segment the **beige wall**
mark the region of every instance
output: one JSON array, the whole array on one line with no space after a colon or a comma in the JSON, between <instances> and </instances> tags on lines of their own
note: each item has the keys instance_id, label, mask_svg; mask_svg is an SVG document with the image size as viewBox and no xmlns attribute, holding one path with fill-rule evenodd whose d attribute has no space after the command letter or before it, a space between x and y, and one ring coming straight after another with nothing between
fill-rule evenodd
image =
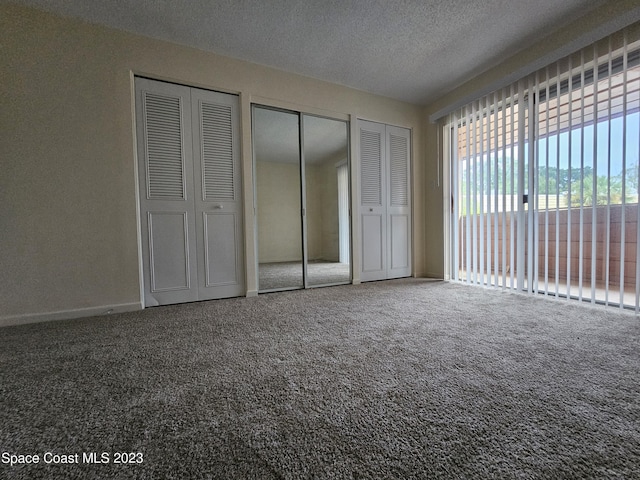
<instances>
[{"instance_id":1,"label":"beige wall","mask_svg":"<svg viewBox=\"0 0 640 480\"><path fill-rule=\"evenodd\" d=\"M316 220L320 226L319 228L321 237L321 248L315 256L310 258L328 261L340 261L339 218L339 206L338 175L335 161L332 160L318 167L317 177L318 177L317 183L321 186L321 191L318 200L318 214Z\"/></svg>"},{"instance_id":2,"label":"beige wall","mask_svg":"<svg viewBox=\"0 0 640 480\"><path fill-rule=\"evenodd\" d=\"M258 243L258 263L302 261L302 249L300 203L300 170L298 164L258 161L256 172ZM337 174L334 162L317 165L305 165L306 195L307 246L309 261L322 260L339 261L339 240Z\"/></svg>"},{"instance_id":3,"label":"beige wall","mask_svg":"<svg viewBox=\"0 0 640 480\"><path fill-rule=\"evenodd\" d=\"M519 71L524 70L546 58L557 58L557 52L575 44L577 49L587 38L590 43L609 33L611 28L619 28L632 21L630 11L637 18L638 0L612 0L545 38L471 79L440 98L424 109L425 121L422 138L424 142L423 148L425 153L423 174L425 213L423 218L425 245L424 271L426 276L441 278L444 276L444 209L449 208L450 202L444 199L445 191L442 184L443 174L443 163L437 147L439 143L437 135L440 125L426 121L433 114L462 99L469 98Z\"/></svg>"},{"instance_id":4,"label":"beige wall","mask_svg":"<svg viewBox=\"0 0 640 480\"><path fill-rule=\"evenodd\" d=\"M421 276L425 272L424 249L425 213L423 155L423 110L419 107L327 83L177 45L149 39L16 6L0 5L0 87L2 102L0 120L0 190L2 210L0 224L0 325L133 309L141 307L133 115L133 74L138 74L195 86L240 94L245 221L247 284L249 295L256 291L250 115L251 102L259 102L351 120L351 136L355 134L356 117L412 128L413 135L414 207L414 273ZM353 174L354 195L357 199L358 176ZM351 155L354 160L357 142L352 142ZM354 272L358 272L358 257L354 255Z\"/></svg>"},{"instance_id":5,"label":"beige wall","mask_svg":"<svg viewBox=\"0 0 640 480\"><path fill-rule=\"evenodd\" d=\"M302 246L300 204L300 165L289 163L258 161L256 172L258 242L258 259L259 263L301 261L302 257Z\"/></svg>"},{"instance_id":6,"label":"beige wall","mask_svg":"<svg viewBox=\"0 0 640 480\"><path fill-rule=\"evenodd\" d=\"M308 257L310 261L318 260L325 261L339 261L339 229L338 206L338 183L335 159L329 159L322 163L305 166L306 186L307 230Z\"/></svg>"}]
</instances>

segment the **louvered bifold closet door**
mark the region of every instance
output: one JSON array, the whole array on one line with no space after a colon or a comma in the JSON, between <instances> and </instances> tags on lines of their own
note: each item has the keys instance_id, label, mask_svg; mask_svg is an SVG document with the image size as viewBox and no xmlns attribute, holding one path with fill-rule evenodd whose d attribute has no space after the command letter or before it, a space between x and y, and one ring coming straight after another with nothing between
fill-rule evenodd
<instances>
[{"instance_id":1,"label":"louvered bifold closet door","mask_svg":"<svg viewBox=\"0 0 640 480\"><path fill-rule=\"evenodd\" d=\"M359 121L359 133L361 192L360 198L361 226L361 249L362 253L361 280L366 281L380 280L387 278L387 232L386 209L387 195L386 180L387 170L384 160L386 153L386 128L384 124L364 121Z\"/></svg>"},{"instance_id":2,"label":"louvered bifold closet door","mask_svg":"<svg viewBox=\"0 0 640 480\"><path fill-rule=\"evenodd\" d=\"M136 77L136 110L144 295L145 306L162 305L242 295L245 291L240 173L238 96L230 95Z\"/></svg>"},{"instance_id":3,"label":"louvered bifold closet door","mask_svg":"<svg viewBox=\"0 0 640 480\"><path fill-rule=\"evenodd\" d=\"M387 235L388 241L388 267L387 278L396 278L409 276L411 272L410 258L411 242L410 183L410 164L409 160L410 148L410 130L403 128L386 126L386 140L388 179Z\"/></svg>"},{"instance_id":4,"label":"louvered bifold closet door","mask_svg":"<svg viewBox=\"0 0 640 480\"><path fill-rule=\"evenodd\" d=\"M403 128L359 120L359 136L361 183L360 205L361 219L361 244L362 254L361 281L368 281L403 277L411 275L410 144L410 130Z\"/></svg>"},{"instance_id":5,"label":"louvered bifold closet door","mask_svg":"<svg viewBox=\"0 0 640 480\"><path fill-rule=\"evenodd\" d=\"M238 98L234 96L205 90L192 89L192 112L194 131L193 140L195 179L195 210L198 238L198 254L200 299L238 296L244 292L244 270L242 248L242 206L240 192L240 174Z\"/></svg>"},{"instance_id":6,"label":"louvered bifold closet door","mask_svg":"<svg viewBox=\"0 0 640 480\"><path fill-rule=\"evenodd\" d=\"M144 263L145 306L193 301L198 299L196 252L196 240L192 194L193 184L190 102L190 88L136 78L136 121L138 145L142 248Z\"/></svg>"}]
</instances>

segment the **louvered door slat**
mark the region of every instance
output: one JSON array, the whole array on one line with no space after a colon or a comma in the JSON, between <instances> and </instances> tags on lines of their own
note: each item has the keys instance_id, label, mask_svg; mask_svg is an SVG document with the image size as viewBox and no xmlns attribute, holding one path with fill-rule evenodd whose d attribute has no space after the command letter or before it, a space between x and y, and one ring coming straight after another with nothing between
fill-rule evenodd
<instances>
[{"instance_id":1,"label":"louvered door slat","mask_svg":"<svg viewBox=\"0 0 640 480\"><path fill-rule=\"evenodd\" d=\"M392 206L404 206L408 205L408 143L406 138L390 134L390 202Z\"/></svg>"},{"instance_id":2,"label":"louvered door slat","mask_svg":"<svg viewBox=\"0 0 640 480\"><path fill-rule=\"evenodd\" d=\"M205 200L231 201L235 200L233 144L232 115L232 110L230 106L204 103L200 105L200 115L202 138L202 154L204 174L203 186L204 190L204 196Z\"/></svg>"},{"instance_id":3,"label":"louvered door slat","mask_svg":"<svg viewBox=\"0 0 640 480\"><path fill-rule=\"evenodd\" d=\"M144 96L144 115L146 145L147 181L147 194L149 199L184 199L185 195L184 174L184 165L182 113L181 98L167 96L146 92Z\"/></svg>"},{"instance_id":4,"label":"louvered door slat","mask_svg":"<svg viewBox=\"0 0 640 480\"><path fill-rule=\"evenodd\" d=\"M381 184L381 157L382 153L380 133L365 130L361 130L360 134L361 172L361 196L362 204L367 205L381 205L382 201L381 194L382 185Z\"/></svg>"}]
</instances>

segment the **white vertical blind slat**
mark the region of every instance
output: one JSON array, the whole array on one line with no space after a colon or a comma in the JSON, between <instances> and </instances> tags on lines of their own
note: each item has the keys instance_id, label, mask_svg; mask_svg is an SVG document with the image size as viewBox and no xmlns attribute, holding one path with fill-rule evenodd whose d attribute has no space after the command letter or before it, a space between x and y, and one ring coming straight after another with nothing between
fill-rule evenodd
<instances>
[{"instance_id":1,"label":"white vertical blind slat","mask_svg":"<svg viewBox=\"0 0 640 480\"><path fill-rule=\"evenodd\" d=\"M511 202L510 209L510 288L514 289L516 255L515 242L515 224L516 219L515 215L517 203L516 198L515 155L516 151L515 146L515 133L517 125L516 109L517 105L514 100L516 94L515 85L510 85L510 92L511 106L510 110L511 116L510 149L510 186L511 184L510 199Z\"/></svg>"},{"instance_id":2,"label":"white vertical blind slat","mask_svg":"<svg viewBox=\"0 0 640 480\"><path fill-rule=\"evenodd\" d=\"M579 219L579 238L578 271L578 299L583 300L584 253L584 180L585 154L584 150L585 146L585 127L583 122L580 122L580 196ZM584 118L585 114L585 70L584 51L581 51L580 84L580 118Z\"/></svg>"},{"instance_id":3,"label":"white vertical blind slat","mask_svg":"<svg viewBox=\"0 0 640 480\"><path fill-rule=\"evenodd\" d=\"M517 287L518 290L524 290L525 286L525 255L527 244L522 240L525 238L527 217L525 210L524 199L526 178L525 177L525 158L526 126L525 117L526 113L525 86L525 81L523 78L518 85L518 134L517 155L518 159L517 194L517 236L518 240L516 245L517 253L516 265Z\"/></svg>"},{"instance_id":4,"label":"white vertical blind slat","mask_svg":"<svg viewBox=\"0 0 640 480\"><path fill-rule=\"evenodd\" d=\"M559 132L556 136L556 205L555 214L556 218L555 229L555 244L556 248L555 255L555 288L554 292L557 299L559 295L560 291L560 243L561 241L560 228L560 157L561 153ZM560 106L561 76L560 64L558 62L556 73L556 119L558 126L560 123L561 110Z\"/></svg>"},{"instance_id":5,"label":"white vertical blind slat","mask_svg":"<svg viewBox=\"0 0 640 480\"><path fill-rule=\"evenodd\" d=\"M461 239L459 229L459 192L460 179L458 149L454 144L454 139L458 138L459 131L458 126L460 120L457 109L453 114L453 134L451 138L451 147L450 149L452 161L452 173L450 176L452 196L452 230L453 247L451 251L453 267L453 278L459 281L459 271L460 267L459 262L462 249L460 243Z\"/></svg>"},{"instance_id":6,"label":"white vertical blind slat","mask_svg":"<svg viewBox=\"0 0 640 480\"><path fill-rule=\"evenodd\" d=\"M338 199L339 239L339 257L340 263L350 264L350 240L349 217L349 174L348 163L346 162L337 166L338 190Z\"/></svg>"},{"instance_id":7,"label":"white vertical blind slat","mask_svg":"<svg viewBox=\"0 0 640 480\"><path fill-rule=\"evenodd\" d=\"M571 107L573 104L573 76L569 74L568 95L568 125L567 148L568 170L568 184L567 188L568 192L567 219L567 248L566 261L567 265L566 270L566 298L568 301L571 297L571 293L572 241L572 186L573 148L572 135L573 116ZM569 72L573 72L572 58L569 56Z\"/></svg>"},{"instance_id":8,"label":"white vertical blind slat","mask_svg":"<svg viewBox=\"0 0 640 480\"><path fill-rule=\"evenodd\" d=\"M619 297L619 303L620 309L624 307L625 268L626 232L626 188L627 166L627 91L627 36L625 31L623 35L623 105L622 128L622 199L621 218L620 223L621 227L620 240L620 274Z\"/></svg>"},{"instance_id":9,"label":"white vertical blind slat","mask_svg":"<svg viewBox=\"0 0 640 480\"><path fill-rule=\"evenodd\" d=\"M477 163L475 160L477 157L477 138L478 122L476 121L476 102L473 102L471 110L472 134L473 138L472 147L472 155L468 158L473 170L472 182L473 196L473 203L471 213L473 232L473 244L472 253L473 257L472 261L473 281L474 285L478 283L478 251L479 247L478 242L478 225L476 213L477 209L478 192Z\"/></svg>"},{"instance_id":10,"label":"white vertical blind slat","mask_svg":"<svg viewBox=\"0 0 640 480\"><path fill-rule=\"evenodd\" d=\"M506 288L507 282L507 213L507 156L506 157L507 149L507 139L506 126L507 114L506 89L502 89L501 92L502 116L502 143L501 148L502 170L502 250L502 285L503 289Z\"/></svg>"},{"instance_id":11,"label":"white vertical blind slat","mask_svg":"<svg viewBox=\"0 0 640 480\"><path fill-rule=\"evenodd\" d=\"M635 312L637 316L640 312L640 204L636 209L636 261L635 284ZM640 175L640 118L638 119L638 127L635 133L638 142L637 146L638 156L635 163L636 172ZM640 179L639 177L636 187L636 197L638 202L640 203ZM634 82L636 90L640 90L640 78L636 78L635 82ZM636 102L636 107L640 109L640 97ZM640 117L640 113L637 115Z\"/></svg>"},{"instance_id":12,"label":"white vertical blind slat","mask_svg":"<svg viewBox=\"0 0 640 480\"><path fill-rule=\"evenodd\" d=\"M527 174L528 176L528 186L527 191L528 199L527 216L528 228L533 240L528 242L528 251L527 288L530 293L538 291L538 261L539 243L538 214L539 205L537 192L538 188L537 176L538 168L537 149L535 148L538 128L538 117L536 114L535 102L539 95L539 86L538 75L537 72L532 86L530 82L534 79L529 78L529 84L527 89L530 93L527 107L530 114L528 118L527 152L528 164Z\"/></svg>"},{"instance_id":13,"label":"white vertical blind slat","mask_svg":"<svg viewBox=\"0 0 640 480\"><path fill-rule=\"evenodd\" d=\"M466 230L466 256L465 260L466 272L466 279L467 283L471 283L471 263L472 259L471 250L471 198L471 173L470 160L471 156L470 135L471 126L470 121L469 108L465 106L466 138L466 159L465 163L466 173L466 208L465 212Z\"/></svg>"},{"instance_id":14,"label":"white vertical blind slat","mask_svg":"<svg viewBox=\"0 0 640 480\"><path fill-rule=\"evenodd\" d=\"M550 161L549 156L550 152L549 137L546 138L545 145L545 216L544 263L544 293L547 297L549 293L549 207L549 179L550 181L549 171ZM545 70L545 82L546 86L545 105L546 114L545 117L545 131L549 133L550 87L549 66Z\"/></svg>"},{"instance_id":15,"label":"white vertical blind slat","mask_svg":"<svg viewBox=\"0 0 640 480\"><path fill-rule=\"evenodd\" d=\"M486 97L478 103L478 111L479 139L478 143L479 147L476 163L479 167L479 213L478 217L479 223L479 264L480 284L486 285L485 276L485 260L486 256L485 243L485 221L486 217L484 200L485 198L485 186L484 169L485 159L484 128L486 113L483 103L486 103Z\"/></svg>"},{"instance_id":16,"label":"white vertical blind slat","mask_svg":"<svg viewBox=\"0 0 640 480\"><path fill-rule=\"evenodd\" d=\"M592 209L591 236L591 283L590 288L591 304L595 303L596 298L597 266L597 230L598 208L598 147L598 101L599 69L594 67L594 101L593 99L594 109L593 143L592 147L593 155ZM598 60L598 49L596 44L593 48L593 64L597 66Z\"/></svg>"},{"instance_id":17,"label":"white vertical blind slat","mask_svg":"<svg viewBox=\"0 0 640 480\"><path fill-rule=\"evenodd\" d=\"M605 254L605 305L609 305L610 269L611 247L610 243L611 235L611 170L612 148L611 136L612 132L612 123L608 120L607 125L607 196L606 201ZM612 87L612 41L609 37L608 48L608 90L611 91ZM612 98L609 94L607 105L607 116L610 120L612 109Z\"/></svg>"},{"instance_id":18,"label":"white vertical blind slat","mask_svg":"<svg viewBox=\"0 0 640 480\"><path fill-rule=\"evenodd\" d=\"M494 284L497 288L499 284L499 196L499 160L498 145L499 131L498 127L499 115L499 108L500 102L498 98L498 92L495 92L493 98L494 111L493 120L493 128L494 148L493 152L494 162L494 177L493 181L494 208L494 265L493 272Z\"/></svg>"}]
</instances>

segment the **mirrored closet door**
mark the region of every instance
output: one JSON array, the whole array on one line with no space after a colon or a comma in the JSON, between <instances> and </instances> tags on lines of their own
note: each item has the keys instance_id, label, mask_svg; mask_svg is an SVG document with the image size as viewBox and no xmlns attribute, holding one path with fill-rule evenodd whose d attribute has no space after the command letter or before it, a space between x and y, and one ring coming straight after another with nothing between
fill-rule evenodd
<instances>
[{"instance_id":1,"label":"mirrored closet door","mask_svg":"<svg viewBox=\"0 0 640 480\"><path fill-rule=\"evenodd\" d=\"M256 204L258 238L259 290L274 290L300 288L304 287L303 274L303 257L301 203L301 157L299 129L299 116L293 113L255 107L253 113L253 132L256 186Z\"/></svg>"},{"instance_id":2,"label":"mirrored closet door","mask_svg":"<svg viewBox=\"0 0 640 480\"><path fill-rule=\"evenodd\" d=\"M258 287L260 292L304 288L351 282L351 260L348 126L347 122L261 106L253 106L253 128L258 246Z\"/></svg>"}]
</instances>

